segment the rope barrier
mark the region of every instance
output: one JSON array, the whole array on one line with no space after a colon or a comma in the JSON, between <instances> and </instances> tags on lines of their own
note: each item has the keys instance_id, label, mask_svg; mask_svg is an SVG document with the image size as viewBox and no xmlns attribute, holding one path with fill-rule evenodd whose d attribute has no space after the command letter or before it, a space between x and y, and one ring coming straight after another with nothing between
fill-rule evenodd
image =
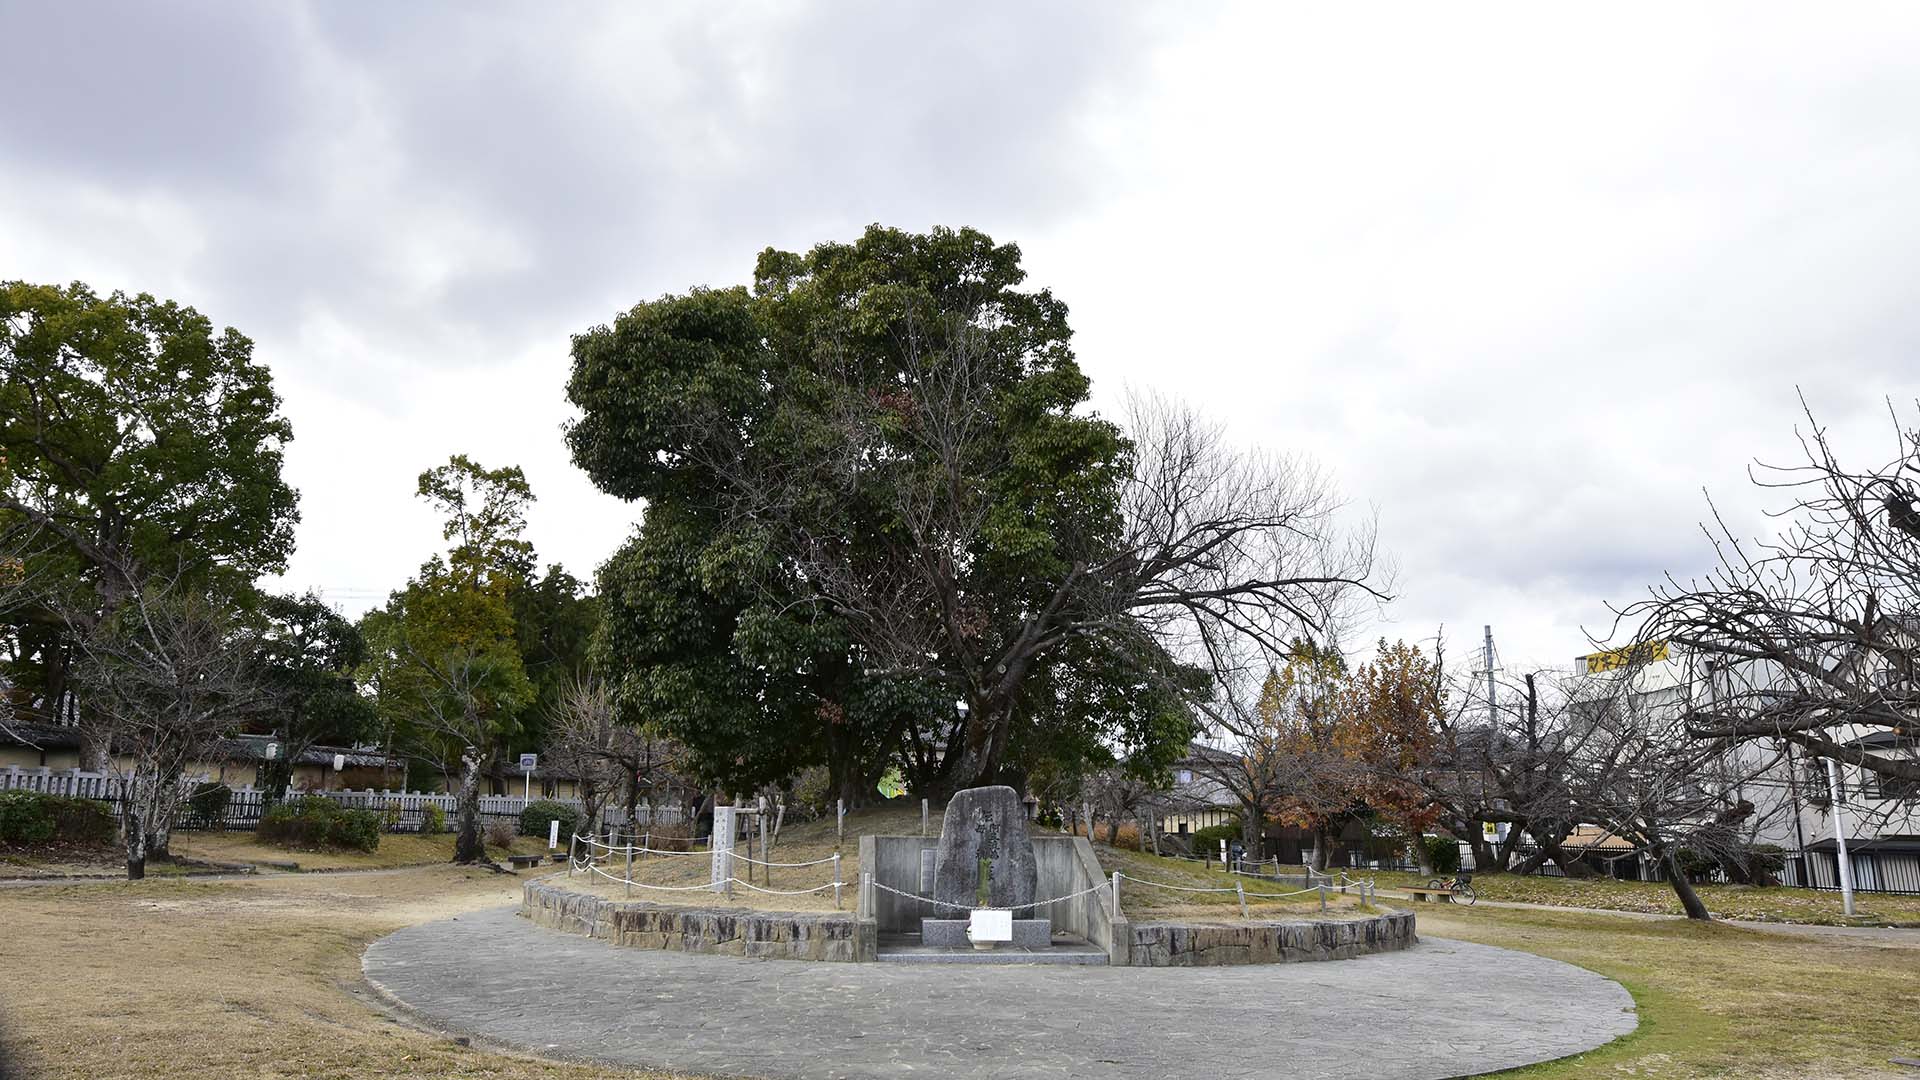
<instances>
[{"instance_id":1,"label":"rope barrier","mask_svg":"<svg viewBox=\"0 0 1920 1080\"><path fill-rule=\"evenodd\" d=\"M766 867L789 868L796 868L827 864L834 861L833 856L805 862L772 862L755 859L736 853L731 856L740 861Z\"/></svg>"},{"instance_id":2,"label":"rope barrier","mask_svg":"<svg viewBox=\"0 0 1920 1080\"><path fill-rule=\"evenodd\" d=\"M1018 908L985 906L951 903L894 888L874 879L870 884L876 889L921 902L937 908L970 911L1011 911L1068 901L1082 897L1109 887L1107 881L1067 895L1037 900L1030 905L1022 905Z\"/></svg>"},{"instance_id":3,"label":"rope barrier","mask_svg":"<svg viewBox=\"0 0 1920 1080\"><path fill-rule=\"evenodd\" d=\"M605 872L596 865L589 864L587 868L591 873L599 875L616 884L626 885L658 891L671 892L702 891L713 891L715 884L726 883L705 882L684 886L670 886L656 885L619 878Z\"/></svg>"},{"instance_id":4,"label":"rope barrier","mask_svg":"<svg viewBox=\"0 0 1920 1080\"><path fill-rule=\"evenodd\" d=\"M1310 888L1291 892L1281 893L1256 893L1250 892L1243 894L1250 898L1285 898L1319 893L1319 888Z\"/></svg>"},{"instance_id":5,"label":"rope barrier","mask_svg":"<svg viewBox=\"0 0 1920 1080\"><path fill-rule=\"evenodd\" d=\"M783 896L808 895L838 888L850 887L851 883L838 880L808 889L790 890L771 889L734 877L679 886L658 885L633 880L625 875L617 877L603 870L599 858L590 852L585 858L569 857L569 865L573 870L588 872L620 885L665 892L717 891L718 887L735 884L759 893ZM575 837L589 844L605 849L610 855L625 854L628 849L600 843L587 838ZM806 863L760 863L773 866L809 866L835 862L834 857ZM702 852L677 854L708 854Z\"/></svg>"},{"instance_id":6,"label":"rope barrier","mask_svg":"<svg viewBox=\"0 0 1920 1080\"><path fill-rule=\"evenodd\" d=\"M682 886L656 885L615 876L603 870L593 855L583 858L569 858L570 867L603 877L611 883L663 892L715 891L717 886L735 884L762 894L788 896L813 894L840 887L852 887L850 882L837 881L806 889L780 890L768 888L734 877ZM1177 892L1201 894L1238 893L1249 899L1279 899L1318 894L1322 886L1281 893L1254 893L1232 888L1183 886L1141 878L1116 871L1116 877L1150 887ZM871 885L876 889L940 909L964 911L1011 911L1015 908L947 902L873 881ZM1037 907L1070 901L1111 888L1111 882L1103 881L1095 885L1066 895L1035 900L1032 904L1020 907ZM814 865L834 861L830 858L809 863L772 865ZM615 853L622 849L599 845Z\"/></svg>"},{"instance_id":7,"label":"rope barrier","mask_svg":"<svg viewBox=\"0 0 1920 1080\"><path fill-rule=\"evenodd\" d=\"M677 856L712 856L712 850L692 851L679 851L656 849L644 846L607 844L589 837L583 837L576 834L574 839L590 848L599 848L613 855L636 854L647 854ZM759 866L778 868L801 868L834 862L833 856L802 862L788 862L761 860L735 850L729 853L734 860Z\"/></svg>"},{"instance_id":8,"label":"rope barrier","mask_svg":"<svg viewBox=\"0 0 1920 1080\"><path fill-rule=\"evenodd\" d=\"M612 845L587 837L576 835L573 839L590 848L600 848L611 854L648 854L678 856L710 856L712 851L706 850L683 851L656 849L647 846L625 845Z\"/></svg>"},{"instance_id":9,"label":"rope barrier","mask_svg":"<svg viewBox=\"0 0 1920 1080\"><path fill-rule=\"evenodd\" d=\"M735 878L730 878L729 881L754 891L771 895L804 895L832 889L845 883L839 882L831 882L810 889L794 890L778 890L766 888Z\"/></svg>"},{"instance_id":10,"label":"rope barrier","mask_svg":"<svg viewBox=\"0 0 1920 1080\"><path fill-rule=\"evenodd\" d=\"M1194 893L1241 893L1241 890L1233 888L1207 888L1173 885L1140 878L1121 872L1117 872L1123 879L1140 884L1172 891ZM1286 893L1260 893L1246 892L1242 894L1249 898L1284 898L1318 893L1319 889L1315 887Z\"/></svg>"},{"instance_id":11,"label":"rope barrier","mask_svg":"<svg viewBox=\"0 0 1920 1080\"><path fill-rule=\"evenodd\" d=\"M1238 890L1231 888L1207 888L1172 885L1139 878L1121 872L1120 876L1125 879L1136 883L1173 891L1193 893L1234 893Z\"/></svg>"}]
</instances>

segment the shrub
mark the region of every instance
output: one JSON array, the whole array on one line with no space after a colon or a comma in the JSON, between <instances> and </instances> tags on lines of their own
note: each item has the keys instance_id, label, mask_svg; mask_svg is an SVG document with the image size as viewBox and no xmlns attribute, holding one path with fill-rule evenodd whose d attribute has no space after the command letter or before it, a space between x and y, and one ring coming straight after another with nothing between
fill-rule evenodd
<instances>
[{"instance_id":1,"label":"shrub","mask_svg":"<svg viewBox=\"0 0 1920 1080\"><path fill-rule=\"evenodd\" d=\"M1229 846L1242 838L1242 825L1237 821L1214 825L1195 830L1191 834L1192 850L1194 854L1217 854L1221 842L1225 841Z\"/></svg>"},{"instance_id":2,"label":"shrub","mask_svg":"<svg viewBox=\"0 0 1920 1080\"><path fill-rule=\"evenodd\" d=\"M343 810L338 813L329 832L329 840L334 846L370 852L377 851L382 830L382 820L380 815L371 810Z\"/></svg>"},{"instance_id":3,"label":"shrub","mask_svg":"<svg viewBox=\"0 0 1920 1080\"><path fill-rule=\"evenodd\" d=\"M1774 843L1739 847L1731 851L1716 853L1700 852L1684 846L1677 851L1677 860L1690 881L1704 883L1711 880L1712 873L1717 869L1727 873L1729 881L1745 880L1757 885L1775 885L1785 862L1785 850Z\"/></svg>"},{"instance_id":4,"label":"shrub","mask_svg":"<svg viewBox=\"0 0 1920 1080\"><path fill-rule=\"evenodd\" d=\"M34 845L55 842L90 845L103 844L112 840L117 829L113 810L103 802L13 790L0 793L0 845Z\"/></svg>"},{"instance_id":5,"label":"shrub","mask_svg":"<svg viewBox=\"0 0 1920 1080\"><path fill-rule=\"evenodd\" d=\"M305 796L271 808L262 818L257 835L262 841L293 849L316 850L329 849L377 851L382 823L381 815L371 810L346 810L325 797Z\"/></svg>"},{"instance_id":6,"label":"shrub","mask_svg":"<svg viewBox=\"0 0 1920 1080\"><path fill-rule=\"evenodd\" d=\"M574 807L568 804L550 800L533 801L522 810L519 822L519 834L524 836L547 837L550 822L557 819L560 823L560 835L564 840L577 832L578 812Z\"/></svg>"},{"instance_id":7,"label":"shrub","mask_svg":"<svg viewBox=\"0 0 1920 1080\"><path fill-rule=\"evenodd\" d=\"M504 850L509 850L518 833L514 825L504 821L493 821L484 827L484 842L488 847Z\"/></svg>"},{"instance_id":8,"label":"shrub","mask_svg":"<svg viewBox=\"0 0 1920 1080\"><path fill-rule=\"evenodd\" d=\"M0 792L0 842L11 844L42 844L52 839L55 828L52 814L37 793L18 791Z\"/></svg>"},{"instance_id":9,"label":"shrub","mask_svg":"<svg viewBox=\"0 0 1920 1080\"><path fill-rule=\"evenodd\" d=\"M794 808L802 809L814 819L833 814L836 808L836 803L831 786L831 774L825 766L811 766L800 773L792 785Z\"/></svg>"},{"instance_id":10,"label":"shrub","mask_svg":"<svg viewBox=\"0 0 1920 1080\"><path fill-rule=\"evenodd\" d=\"M1776 844L1767 843L1751 846L1747 851L1747 863L1750 874L1756 884L1777 884L1779 875L1786 865L1787 853L1785 848Z\"/></svg>"},{"instance_id":11,"label":"shrub","mask_svg":"<svg viewBox=\"0 0 1920 1080\"><path fill-rule=\"evenodd\" d=\"M1461 860L1458 843L1452 836L1436 836L1429 835L1420 837L1419 843L1424 847L1433 872L1450 875L1458 872Z\"/></svg>"},{"instance_id":12,"label":"shrub","mask_svg":"<svg viewBox=\"0 0 1920 1080\"><path fill-rule=\"evenodd\" d=\"M218 781L205 781L197 785L187 800L182 827L193 829L224 829L226 816L233 796L233 789Z\"/></svg>"},{"instance_id":13,"label":"shrub","mask_svg":"<svg viewBox=\"0 0 1920 1080\"><path fill-rule=\"evenodd\" d=\"M433 803L427 803L422 806L422 819L419 832L424 835L434 835L445 831L446 825L446 814L441 807Z\"/></svg>"}]
</instances>

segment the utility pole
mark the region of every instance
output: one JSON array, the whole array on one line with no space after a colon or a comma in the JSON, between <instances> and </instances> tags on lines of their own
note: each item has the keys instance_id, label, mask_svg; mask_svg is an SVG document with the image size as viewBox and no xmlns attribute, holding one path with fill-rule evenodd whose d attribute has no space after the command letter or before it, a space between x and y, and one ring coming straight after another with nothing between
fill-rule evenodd
<instances>
[{"instance_id":1,"label":"utility pole","mask_svg":"<svg viewBox=\"0 0 1920 1080\"><path fill-rule=\"evenodd\" d=\"M1854 916L1854 897L1853 878L1850 860L1846 845L1844 812L1842 808L1841 793L1837 766L1832 758L1824 758L1829 787L1838 866L1843 897L1843 911L1849 917Z\"/></svg>"},{"instance_id":2,"label":"utility pole","mask_svg":"<svg viewBox=\"0 0 1920 1080\"><path fill-rule=\"evenodd\" d=\"M1484 655L1488 716L1490 725L1496 721L1495 708L1495 684L1493 638L1490 624L1484 626Z\"/></svg>"},{"instance_id":3,"label":"utility pole","mask_svg":"<svg viewBox=\"0 0 1920 1080\"><path fill-rule=\"evenodd\" d=\"M1490 624L1485 624L1484 629L1484 659L1488 716L1488 729L1490 737L1498 739L1499 727L1496 706L1496 689L1494 667L1493 638ZM1488 823L1482 825L1482 838L1497 846L1501 843L1500 825ZM1493 837L1486 837L1486 828L1493 828ZM1324 890L1321 895L1322 909L1326 906Z\"/></svg>"}]
</instances>

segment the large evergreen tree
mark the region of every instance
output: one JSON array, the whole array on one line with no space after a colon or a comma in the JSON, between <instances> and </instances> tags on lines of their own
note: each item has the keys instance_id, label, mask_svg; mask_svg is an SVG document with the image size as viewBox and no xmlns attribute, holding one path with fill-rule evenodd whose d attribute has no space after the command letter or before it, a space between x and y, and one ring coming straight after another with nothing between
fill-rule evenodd
<instances>
[{"instance_id":1,"label":"large evergreen tree","mask_svg":"<svg viewBox=\"0 0 1920 1080\"><path fill-rule=\"evenodd\" d=\"M80 283L65 288L0 282L0 535L32 589L16 590L1 615L18 659L9 673L21 712L43 719L73 720L74 623L84 632L141 591L143 578L161 574L172 586L234 597L260 575L281 570L292 548L297 496L281 477L284 449L292 436L266 367L253 362L251 340L230 328L216 334L210 321L191 308L143 294L100 296Z\"/></svg>"},{"instance_id":2,"label":"large evergreen tree","mask_svg":"<svg viewBox=\"0 0 1920 1080\"><path fill-rule=\"evenodd\" d=\"M855 243L760 255L753 289L699 290L646 303L576 337L569 395L584 413L567 434L576 460L605 491L648 504L639 533L604 570L609 655L631 714L687 744L714 777L746 785L825 755L844 791L857 796L895 754L919 768L923 787L937 791L1016 774L1057 749L1081 754L1089 741L1183 744L1191 724L1141 723L1102 703L1183 683L1169 648L1201 645L1209 633L1252 633L1280 643L1356 577L1351 560L1327 559L1326 492L1311 475L1222 453L1216 435L1184 412L1155 410L1129 432L1087 410L1088 381L1074 359L1064 305L1044 290L1024 290L1019 250L968 229L912 234L874 226Z\"/></svg>"},{"instance_id":3,"label":"large evergreen tree","mask_svg":"<svg viewBox=\"0 0 1920 1080\"><path fill-rule=\"evenodd\" d=\"M480 783L519 730L523 713L537 694L524 666L510 596L525 585L532 563L532 546L524 540L525 509L533 496L519 467L488 469L459 454L447 463L421 474L417 492L447 516L443 536L451 545L448 553L431 557L405 588L393 594L384 611L367 618L362 625L371 649L362 676L372 683L381 713L396 730L396 740L439 761L457 777L455 861L466 863L486 858L479 818Z\"/></svg>"}]
</instances>

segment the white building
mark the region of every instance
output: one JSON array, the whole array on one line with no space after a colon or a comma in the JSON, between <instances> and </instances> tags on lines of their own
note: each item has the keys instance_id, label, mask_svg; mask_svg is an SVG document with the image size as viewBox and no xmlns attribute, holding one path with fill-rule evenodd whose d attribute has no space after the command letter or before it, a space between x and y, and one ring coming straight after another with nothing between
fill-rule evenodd
<instances>
[{"instance_id":1,"label":"white building","mask_svg":"<svg viewBox=\"0 0 1920 1080\"><path fill-rule=\"evenodd\" d=\"M1728 774L1737 778L1735 796L1755 805L1753 843L1776 845L1788 852L1783 883L1827 889L1839 888L1836 828L1826 761L1783 739L1744 741L1731 748ZM1920 783L1889 779L1859 766L1835 763L1840 812L1857 890L1920 892ZM1618 671L1632 682L1627 692L1636 705L1650 709L1683 708L1704 694L1708 705L1764 690L1782 675L1765 661L1725 667L1664 650L1630 671ZM1916 748L1883 728L1852 725L1830 729L1826 734L1843 745L1908 750ZM1597 677L1622 668L1619 652L1580 657L1575 663Z\"/></svg>"}]
</instances>

